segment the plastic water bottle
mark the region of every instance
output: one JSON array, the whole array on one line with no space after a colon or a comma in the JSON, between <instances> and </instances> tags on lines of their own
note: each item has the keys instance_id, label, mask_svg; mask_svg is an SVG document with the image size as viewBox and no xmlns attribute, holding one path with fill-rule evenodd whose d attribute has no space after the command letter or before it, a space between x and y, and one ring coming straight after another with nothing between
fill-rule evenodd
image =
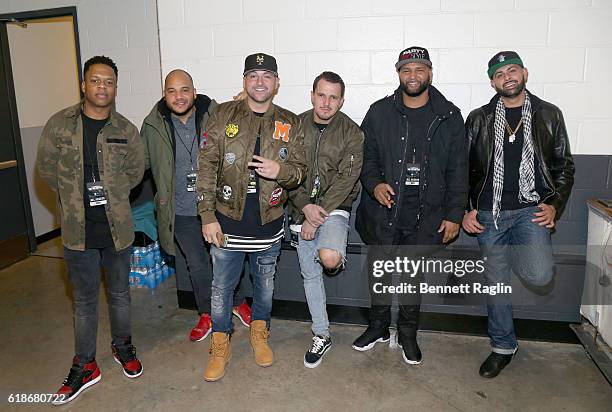
<instances>
[{"instance_id":1,"label":"plastic water bottle","mask_svg":"<svg viewBox=\"0 0 612 412\"><path fill-rule=\"evenodd\" d=\"M153 245L153 249L154 259L156 263L157 263L161 262L161 255L159 243L157 240Z\"/></svg>"},{"instance_id":2,"label":"plastic water bottle","mask_svg":"<svg viewBox=\"0 0 612 412\"><path fill-rule=\"evenodd\" d=\"M150 245L145 248L144 249L143 263L147 268L151 268L154 267L155 263L154 253L153 250L152 245Z\"/></svg>"},{"instance_id":3,"label":"plastic water bottle","mask_svg":"<svg viewBox=\"0 0 612 412\"><path fill-rule=\"evenodd\" d=\"M161 284L163 281L162 276L162 272L161 267L159 263L156 263L154 268L153 271L155 277L156 285L156 286Z\"/></svg>"}]
</instances>

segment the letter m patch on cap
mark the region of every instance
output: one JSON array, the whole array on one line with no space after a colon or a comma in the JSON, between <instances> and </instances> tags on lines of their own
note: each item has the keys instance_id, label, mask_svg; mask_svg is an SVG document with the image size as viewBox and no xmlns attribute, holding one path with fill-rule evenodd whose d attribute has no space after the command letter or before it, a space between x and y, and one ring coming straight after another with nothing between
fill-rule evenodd
<instances>
[{"instance_id":1,"label":"letter m patch on cap","mask_svg":"<svg viewBox=\"0 0 612 412\"><path fill-rule=\"evenodd\" d=\"M291 126L291 124L287 123L283 123L279 121L275 121L275 128L274 132L273 137L276 140L282 139L282 141L287 142L289 141L289 133Z\"/></svg>"}]
</instances>

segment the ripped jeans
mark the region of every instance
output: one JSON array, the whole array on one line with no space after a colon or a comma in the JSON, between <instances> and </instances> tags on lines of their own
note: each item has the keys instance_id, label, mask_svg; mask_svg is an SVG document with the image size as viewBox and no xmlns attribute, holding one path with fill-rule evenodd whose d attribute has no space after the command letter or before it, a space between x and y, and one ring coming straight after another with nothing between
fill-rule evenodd
<instances>
[{"instance_id":1,"label":"ripped jeans","mask_svg":"<svg viewBox=\"0 0 612 412\"><path fill-rule=\"evenodd\" d=\"M211 245L211 253L213 265L213 274L211 304L212 327L214 332L233 333L232 315L234 291L239 281L243 268L245 254L249 259L249 268L252 279L253 285L252 320L264 320L269 326L274 288L274 279L277 259L280 254L281 242L278 241L268 249L263 251L250 253L223 249Z\"/></svg>"}]
</instances>

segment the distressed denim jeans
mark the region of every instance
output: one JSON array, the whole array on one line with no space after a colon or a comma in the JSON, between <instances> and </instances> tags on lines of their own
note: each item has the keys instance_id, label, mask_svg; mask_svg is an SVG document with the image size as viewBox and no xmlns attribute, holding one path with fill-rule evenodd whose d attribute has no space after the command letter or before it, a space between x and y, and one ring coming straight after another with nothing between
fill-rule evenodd
<instances>
[{"instance_id":1,"label":"distressed denim jeans","mask_svg":"<svg viewBox=\"0 0 612 412\"><path fill-rule=\"evenodd\" d=\"M240 279L243 267L245 256L249 258L249 268L253 284L252 321L263 320L269 325L274 288L274 277L276 270L276 263L280 253L281 244L279 240L268 249L258 252L244 252L221 249L211 245L211 253L213 265L213 279L212 283L211 312L213 331L218 332L230 333L233 331L232 314L234 292Z\"/></svg>"}]
</instances>

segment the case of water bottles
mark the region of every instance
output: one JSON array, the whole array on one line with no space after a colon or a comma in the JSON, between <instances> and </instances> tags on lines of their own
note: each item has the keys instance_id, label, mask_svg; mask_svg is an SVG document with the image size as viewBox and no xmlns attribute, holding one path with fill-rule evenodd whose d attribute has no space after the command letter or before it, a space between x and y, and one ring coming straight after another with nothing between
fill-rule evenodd
<instances>
[{"instance_id":1,"label":"case of water bottles","mask_svg":"<svg viewBox=\"0 0 612 412\"><path fill-rule=\"evenodd\" d=\"M175 273L173 258L162 251L157 240L147 246L134 246L132 250L131 263L131 269L129 278L130 286L138 288L147 288L154 289Z\"/></svg>"}]
</instances>

